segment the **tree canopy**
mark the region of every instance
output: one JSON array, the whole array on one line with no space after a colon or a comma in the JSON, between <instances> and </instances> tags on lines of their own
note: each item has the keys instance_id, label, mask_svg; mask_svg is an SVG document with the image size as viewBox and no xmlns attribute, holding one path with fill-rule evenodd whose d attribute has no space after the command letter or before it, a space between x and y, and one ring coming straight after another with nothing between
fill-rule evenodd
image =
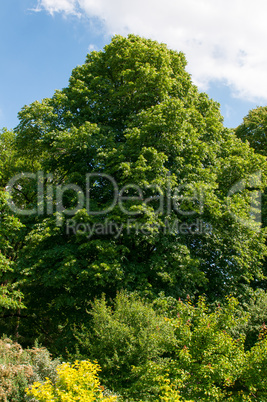
<instances>
[{"instance_id":1,"label":"tree canopy","mask_svg":"<svg viewBox=\"0 0 267 402\"><path fill-rule=\"evenodd\" d=\"M235 131L236 135L244 141L248 141L251 146L256 150L256 152L265 156L267 155L266 143L267 135L267 107L262 106L255 109L249 111L248 115L243 119L243 124L239 125Z\"/></svg>"},{"instance_id":2,"label":"tree canopy","mask_svg":"<svg viewBox=\"0 0 267 402\"><path fill-rule=\"evenodd\" d=\"M257 108L250 110L247 116L245 116L241 125L236 128L235 133L243 142L248 142L255 151L257 153L264 156L266 160L267 152L267 140L266 142L267 134L267 107L257 107ZM267 194L266 190L262 193L261 202L261 215L262 227L266 229L267 223ZM264 273L266 277L267 271L267 262L265 257L264 268ZM266 283L262 286L266 289ZM258 285L258 282L255 283Z\"/></svg>"},{"instance_id":3,"label":"tree canopy","mask_svg":"<svg viewBox=\"0 0 267 402\"><path fill-rule=\"evenodd\" d=\"M255 153L248 143L243 143L232 131L225 128L218 104L196 88L185 68L186 64L185 55L169 49L166 45L129 34L128 38L117 36L101 51L93 51L87 56L85 64L74 69L66 88L55 92L54 96L24 107L19 113L20 123L16 128L12 146L13 167L8 173L0 163L2 185L6 186L14 200L9 205L15 214L19 214L23 226L23 244L15 258L13 280L21 284L27 311L20 324L22 333L31 326L33 337L43 336L47 343L52 333L55 341L69 336L71 326L83 319L93 298L103 293L114 298L118 290L136 291L152 300L162 292L176 298L206 294L209 301L223 299L226 294L247 294L251 283L263 281L262 262L266 253L265 236L257 221L257 193L264 188L267 164L264 157Z\"/></svg>"}]
</instances>

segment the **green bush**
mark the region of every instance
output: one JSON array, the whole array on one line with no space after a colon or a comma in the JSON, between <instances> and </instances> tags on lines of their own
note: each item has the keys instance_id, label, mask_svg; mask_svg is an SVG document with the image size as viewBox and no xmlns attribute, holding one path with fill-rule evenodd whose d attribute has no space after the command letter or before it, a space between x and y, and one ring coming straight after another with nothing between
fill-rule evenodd
<instances>
[{"instance_id":1,"label":"green bush","mask_svg":"<svg viewBox=\"0 0 267 402\"><path fill-rule=\"evenodd\" d=\"M210 311L203 297L194 306L189 298L184 302L169 298L160 297L153 303L144 302L136 296L119 293L112 308L104 298L93 303L91 328L84 326L76 332L80 350L80 356L98 359L103 368L102 379L110 389L114 389L130 401L150 401L161 400L162 390L166 384L184 400L207 401L213 402L226 400L230 402L248 401L267 401L267 355L266 351L267 345L266 331L262 330L254 346L246 351L245 344L246 335L240 335L237 330L240 325L244 327L250 316L246 314L241 315L236 298L229 298L224 306L219 305Z\"/></svg>"},{"instance_id":2,"label":"green bush","mask_svg":"<svg viewBox=\"0 0 267 402\"><path fill-rule=\"evenodd\" d=\"M131 382L135 381L135 375L132 374L132 365L142 365L151 360L155 359L163 354L168 343L172 344L174 340L174 330L164 319L164 317L156 313L150 305L134 295L128 295L123 292L117 295L114 304L114 308L110 307L104 297L94 302L91 314L93 319L90 323L91 330L83 325L80 331L76 331L76 336L79 342L80 357L90 356L90 359L97 359L102 369L102 376L105 380L108 386L119 391L129 386Z\"/></svg>"}]
</instances>

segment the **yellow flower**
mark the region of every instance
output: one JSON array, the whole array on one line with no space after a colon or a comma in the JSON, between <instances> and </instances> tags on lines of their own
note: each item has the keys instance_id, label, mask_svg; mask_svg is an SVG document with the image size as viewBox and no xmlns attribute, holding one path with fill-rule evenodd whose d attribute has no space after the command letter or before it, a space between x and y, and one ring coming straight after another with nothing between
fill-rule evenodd
<instances>
[{"instance_id":1,"label":"yellow flower","mask_svg":"<svg viewBox=\"0 0 267 402\"><path fill-rule=\"evenodd\" d=\"M113 402L117 401L117 396L112 396L106 397L103 395L98 377L98 373L101 369L97 363L93 363L89 361L75 361L75 364L65 363L58 366L56 383L54 384L48 379L43 383L35 382L30 389L26 390L27 395L35 397L39 402L91 402L95 401L108 402Z\"/></svg>"}]
</instances>

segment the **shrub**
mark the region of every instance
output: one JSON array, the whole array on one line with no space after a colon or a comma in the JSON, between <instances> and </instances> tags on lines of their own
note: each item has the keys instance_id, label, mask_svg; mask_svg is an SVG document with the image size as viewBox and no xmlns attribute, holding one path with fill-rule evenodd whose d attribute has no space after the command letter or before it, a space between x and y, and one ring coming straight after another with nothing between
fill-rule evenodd
<instances>
[{"instance_id":1,"label":"shrub","mask_svg":"<svg viewBox=\"0 0 267 402\"><path fill-rule=\"evenodd\" d=\"M47 375L51 379L55 378L56 368L59 363L59 360L52 360L48 350L43 347L35 347L31 349L23 349L19 344L7 338L0 339L0 402L20 402L25 401L25 388L34 381L43 381Z\"/></svg>"},{"instance_id":2,"label":"shrub","mask_svg":"<svg viewBox=\"0 0 267 402\"><path fill-rule=\"evenodd\" d=\"M164 319L164 317L156 313L148 302L143 302L139 297L134 294L128 295L124 292L120 292L116 297L113 308L110 307L104 297L94 302L92 310L92 321L89 328L84 325L80 331L76 331L76 335L79 342L80 353L79 358L84 358L97 359L102 369L102 378L109 388L115 389L119 392L129 386L135 379L135 375L132 374L132 366L139 366L144 365L148 361L155 359L166 351L166 345L174 341L174 329Z\"/></svg>"},{"instance_id":3,"label":"shrub","mask_svg":"<svg viewBox=\"0 0 267 402\"><path fill-rule=\"evenodd\" d=\"M87 361L76 361L74 364L66 363L61 364L57 369L57 375L55 383L54 385L49 378L44 383L36 382L32 385L30 389L27 389L27 395L32 396L41 402L48 402L52 401L57 402L74 402L76 401L91 402L95 401L110 402L118 400L116 396L104 396L100 386L98 375L100 368L98 364Z\"/></svg>"},{"instance_id":4,"label":"shrub","mask_svg":"<svg viewBox=\"0 0 267 402\"><path fill-rule=\"evenodd\" d=\"M245 336L238 333L238 326L244 327L250 316L245 311L241 317L237 299L230 297L224 305L209 309L203 297L194 306L189 298L185 302L161 297L156 300L153 305L143 301L134 294L130 295L119 293L112 308L104 298L93 303L91 329L84 327L78 337L83 358L97 358L103 369L102 380L110 389L115 389L128 401L146 401L177 400L189 400L211 402L220 402L226 400L230 402L267 401L267 344L266 329L262 328L260 336L254 346L246 350L245 345Z\"/></svg>"},{"instance_id":5,"label":"shrub","mask_svg":"<svg viewBox=\"0 0 267 402\"><path fill-rule=\"evenodd\" d=\"M267 329L263 327L254 346L247 351L245 347L246 336L233 337L233 332L239 333L236 329L239 325L243 326L250 318L249 314L240 315L237 299L231 297L223 308L219 305L213 311L209 310L204 298L200 298L198 302L194 307L189 299L185 302L180 301L176 306L176 317L173 309L170 317L165 318L175 329L176 342L173 346L174 353L170 359L161 359L157 366L157 372L170 377L184 398L214 402L227 400L228 402L255 401L263 402L267 400L267 348ZM139 372L139 379L136 385L144 387L146 383L150 383L149 366L147 371L143 368Z\"/></svg>"}]
</instances>

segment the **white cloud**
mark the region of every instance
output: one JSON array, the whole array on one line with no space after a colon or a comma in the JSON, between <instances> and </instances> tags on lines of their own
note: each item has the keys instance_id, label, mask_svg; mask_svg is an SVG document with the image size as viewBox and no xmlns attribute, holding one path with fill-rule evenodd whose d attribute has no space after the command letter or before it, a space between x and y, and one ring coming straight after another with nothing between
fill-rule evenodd
<instances>
[{"instance_id":1,"label":"white cloud","mask_svg":"<svg viewBox=\"0 0 267 402\"><path fill-rule=\"evenodd\" d=\"M210 82L221 81L231 87L234 95L247 100L267 100L267 54L266 50L267 30L266 18L267 10L266 0L134 0L39 0L39 9L46 9L49 13L62 12L68 14L85 15L89 17L96 17L102 20L105 33L109 35L133 33L167 43L169 47L185 53L188 61L188 69L195 83L205 90Z\"/></svg>"},{"instance_id":2,"label":"white cloud","mask_svg":"<svg viewBox=\"0 0 267 402\"><path fill-rule=\"evenodd\" d=\"M33 10L36 11L40 11L43 9L47 10L52 16L55 12L62 12L66 14L72 14L79 15L76 10L77 3L76 0L39 0L37 7Z\"/></svg>"},{"instance_id":3,"label":"white cloud","mask_svg":"<svg viewBox=\"0 0 267 402\"><path fill-rule=\"evenodd\" d=\"M96 45L95 44L91 44L88 46L88 50L89 52L96 51L98 50Z\"/></svg>"}]
</instances>

